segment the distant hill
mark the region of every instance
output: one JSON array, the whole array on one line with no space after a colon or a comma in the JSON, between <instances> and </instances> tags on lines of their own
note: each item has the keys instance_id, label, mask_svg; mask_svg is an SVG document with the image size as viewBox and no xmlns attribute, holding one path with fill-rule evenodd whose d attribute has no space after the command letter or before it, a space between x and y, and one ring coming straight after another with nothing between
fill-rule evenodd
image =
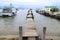
<instances>
[{"instance_id":1,"label":"distant hill","mask_svg":"<svg viewBox=\"0 0 60 40\"><path fill-rule=\"evenodd\" d=\"M0 6L0 9L2 9L6 7L7 8L15 8L12 6L13 7L7 6Z\"/></svg>"},{"instance_id":2,"label":"distant hill","mask_svg":"<svg viewBox=\"0 0 60 40\"><path fill-rule=\"evenodd\" d=\"M4 6L0 6L0 9L4 8L2 7Z\"/></svg>"}]
</instances>

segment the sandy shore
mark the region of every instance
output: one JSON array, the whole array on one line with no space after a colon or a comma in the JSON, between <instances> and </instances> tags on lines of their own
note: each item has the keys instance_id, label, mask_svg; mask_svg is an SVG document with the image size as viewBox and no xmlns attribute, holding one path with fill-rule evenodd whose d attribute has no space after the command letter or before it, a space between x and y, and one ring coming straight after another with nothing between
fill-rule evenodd
<instances>
[{"instance_id":1,"label":"sandy shore","mask_svg":"<svg viewBox=\"0 0 60 40\"><path fill-rule=\"evenodd\" d=\"M0 40L19 40L19 36L17 35L8 35L4 36L0 36Z\"/></svg>"},{"instance_id":2,"label":"sandy shore","mask_svg":"<svg viewBox=\"0 0 60 40\"><path fill-rule=\"evenodd\" d=\"M60 37L58 36L46 36L46 40L51 39L56 40L60 40Z\"/></svg>"}]
</instances>

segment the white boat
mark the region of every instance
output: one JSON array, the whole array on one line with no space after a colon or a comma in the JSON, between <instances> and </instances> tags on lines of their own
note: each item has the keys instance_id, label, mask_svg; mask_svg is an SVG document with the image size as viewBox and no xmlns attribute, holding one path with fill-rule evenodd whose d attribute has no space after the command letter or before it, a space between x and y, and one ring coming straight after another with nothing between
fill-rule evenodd
<instances>
[{"instance_id":1,"label":"white boat","mask_svg":"<svg viewBox=\"0 0 60 40\"><path fill-rule=\"evenodd\" d=\"M13 12L12 8L3 8L2 13L1 11L0 16L12 16L17 15Z\"/></svg>"}]
</instances>

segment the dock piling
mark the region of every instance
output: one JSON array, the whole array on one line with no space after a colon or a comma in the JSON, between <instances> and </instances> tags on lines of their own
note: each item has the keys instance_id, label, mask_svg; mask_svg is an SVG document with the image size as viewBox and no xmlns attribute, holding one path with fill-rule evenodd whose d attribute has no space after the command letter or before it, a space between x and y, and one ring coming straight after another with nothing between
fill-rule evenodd
<instances>
[{"instance_id":1,"label":"dock piling","mask_svg":"<svg viewBox=\"0 0 60 40\"><path fill-rule=\"evenodd\" d=\"M43 27L43 40L45 40L46 31L46 27Z\"/></svg>"},{"instance_id":2,"label":"dock piling","mask_svg":"<svg viewBox=\"0 0 60 40\"><path fill-rule=\"evenodd\" d=\"M22 40L22 26L19 26L19 40Z\"/></svg>"}]
</instances>

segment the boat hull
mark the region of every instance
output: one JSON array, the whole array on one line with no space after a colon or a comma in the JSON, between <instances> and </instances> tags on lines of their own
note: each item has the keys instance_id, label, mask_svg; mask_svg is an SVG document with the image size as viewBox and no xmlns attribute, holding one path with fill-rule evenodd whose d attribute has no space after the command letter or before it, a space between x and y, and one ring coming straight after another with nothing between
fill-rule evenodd
<instances>
[{"instance_id":1,"label":"boat hull","mask_svg":"<svg viewBox=\"0 0 60 40\"><path fill-rule=\"evenodd\" d=\"M5 17L9 17L17 15L13 13L1 13L0 16L3 17L1 16Z\"/></svg>"}]
</instances>

